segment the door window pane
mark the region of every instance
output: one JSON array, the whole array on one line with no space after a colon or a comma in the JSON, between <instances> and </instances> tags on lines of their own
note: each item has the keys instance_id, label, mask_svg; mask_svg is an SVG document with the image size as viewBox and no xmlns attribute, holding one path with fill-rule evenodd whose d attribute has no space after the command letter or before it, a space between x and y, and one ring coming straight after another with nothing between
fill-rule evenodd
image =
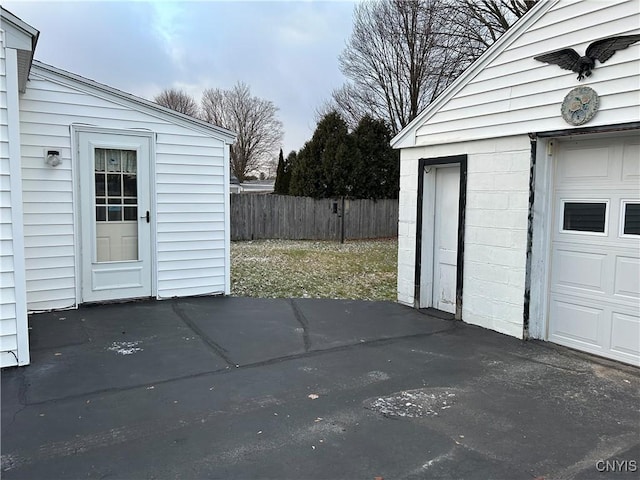
<instances>
[{"instance_id":1,"label":"door window pane","mask_svg":"<svg viewBox=\"0 0 640 480\"><path fill-rule=\"evenodd\" d=\"M95 188L96 250L98 262L138 260L138 241L137 168L137 152L133 150L106 149L96 148L94 152L95 164Z\"/></svg>"},{"instance_id":2,"label":"door window pane","mask_svg":"<svg viewBox=\"0 0 640 480\"><path fill-rule=\"evenodd\" d=\"M563 209L563 231L572 231L598 233L604 233L606 225L606 216L607 202L565 202Z\"/></svg>"},{"instance_id":3,"label":"door window pane","mask_svg":"<svg viewBox=\"0 0 640 480\"><path fill-rule=\"evenodd\" d=\"M624 208L623 234L628 235L640 235L640 203L625 203Z\"/></svg>"},{"instance_id":4,"label":"door window pane","mask_svg":"<svg viewBox=\"0 0 640 480\"><path fill-rule=\"evenodd\" d=\"M133 197L137 196L137 183L135 174L124 174L123 177L123 184L124 196Z\"/></svg>"},{"instance_id":5,"label":"door window pane","mask_svg":"<svg viewBox=\"0 0 640 480\"><path fill-rule=\"evenodd\" d=\"M121 196L121 175L117 174L108 174L107 179L107 186L108 186L107 190L110 197L114 196L118 197Z\"/></svg>"},{"instance_id":6,"label":"door window pane","mask_svg":"<svg viewBox=\"0 0 640 480\"><path fill-rule=\"evenodd\" d=\"M95 192L96 196L104 196L105 194L105 175L100 173L96 173L95 176Z\"/></svg>"},{"instance_id":7,"label":"door window pane","mask_svg":"<svg viewBox=\"0 0 640 480\"><path fill-rule=\"evenodd\" d=\"M124 220L127 221L137 220L137 207L125 207L124 210Z\"/></svg>"},{"instance_id":8,"label":"door window pane","mask_svg":"<svg viewBox=\"0 0 640 480\"><path fill-rule=\"evenodd\" d=\"M107 165L107 171L112 172L121 172L121 156L119 151L115 150L108 150L107 153L106 163Z\"/></svg>"},{"instance_id":9,"label":"door window pane","mask_svg":"<svg viewBox=\"0 0 640 480\"><path fill-rule=\"evenodd\" d=\"M108 221L112 222L115 221L121 221L122 219L122 207L118 206L117 207L109 206L108 209Z\"/></svg>"},{"instance_id":10,"label":"door window pane","mask_svg":"<svg viewBox=\"0 0 640 480\"><path fill-rule=\"evenodd\" d=\"M105 170L105 162L106 154L105 150L101 149L96 149L95 156L95 171L98 172L104 172Z\"/></svg>"}]
</instances>

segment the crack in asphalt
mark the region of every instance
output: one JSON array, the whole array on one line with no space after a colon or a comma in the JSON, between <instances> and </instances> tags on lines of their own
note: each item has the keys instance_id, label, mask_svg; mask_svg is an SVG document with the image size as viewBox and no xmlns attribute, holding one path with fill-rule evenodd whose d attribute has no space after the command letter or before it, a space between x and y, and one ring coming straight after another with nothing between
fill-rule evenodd
<instances>
[{"instance_id":1,"label":"crack in asphalt","mask_svg":"<svg viewBox=\"0 0 640 480\"><path fill-rule=\"evenodd\" d=\"M202 340L212 351L226 362L229 367L238 367L237 363L232 361L225 349L214 341L190 319L188 315L180 309L178 302L172 302L172 309L188 328Z\"/></svg>"},{"instance_id":2,"label":"crack in asphalt","mask_svg":"<svg viewBox=\"0 0 640 480\"><path fill-rule=\"evenodd\" d=\"M27 393L28 387L25 374L24 369L20 369L17 373L19 383L18 394L18 403L22 406L16 410L12 416L12 419L5 425L8 427L15 423L17 416L24 410L28 407L27 398Z\"/></svg>"},{"instance_id":3,"label":"crack in asphalt","mask_svg":"<svg viewBox=\"0 0 640 480\"><path fill-rule=\"evenodd\" d=\"M309 325L307 320L303 313L292 297L289 301L295 318L301 326L303 330L303 339L305 352L311 351L311 342L309 334Z\"/></svg>"},{"instance_id":4,"label":"crack in asphalt","mask_svg":"<svg viewBox=\"0 0 640 480\"><path fill-rule=\"evenodd\" d=\"M35 402L27 403L26 406L32 406L45 405L49 403L63 402L89 396L116 393L142 388L161 385L185 379L192 379L201 377L223 375L236 371L263 367L300 359L314 357L339 352L347 351L353 349L382 346L400 341L424 338L435 335L446 333L453 327L449 327L444 329L423 333L365 341L301 353L293 354L243 365L238 365L231 363L227 367L161 380L130 386L108 388L52 399Z\"/></svg>"}]
</instances>

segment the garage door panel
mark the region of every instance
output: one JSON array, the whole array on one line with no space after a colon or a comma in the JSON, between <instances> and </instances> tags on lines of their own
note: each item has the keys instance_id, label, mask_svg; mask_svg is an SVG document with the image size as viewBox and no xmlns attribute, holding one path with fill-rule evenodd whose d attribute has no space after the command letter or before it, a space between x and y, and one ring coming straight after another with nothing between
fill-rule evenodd
<instances>
[{"instance_id":1,"label":"garage door panel","mask_svg":"<svg viewBox=\"0 0 640 480\"><path fill-rule=\"evenodd\" d=\"M558 181L563 182L582 182L586 179L591 181L595 178L602 179L608 179L610 175L610 156L608 147L596 148L598 149L576 148L565 151L563 155L563 160L558 170L559 176Z\"/></svg>"},{"instance_id":2,"label":"garage door panel","mask_svg":"<svg viewBox=\"0 0 640 480\"><path fill-rule=\"evenodd\" d=\"M640 179L640 145L627 143L625 144L623 149L622 170L622 180L628 182L633 181L638 182Z\"/></svg>"},{"instance_id":3,"label":"garage door panel","mask_svg":"<svg viewBox=\"0 0 640 480\"><path fill-rule=\"evenodd\" d=\"M599 340L601 336L602 323L604 322L604 309L590 307L584 304L567 302L556 298L552 298L550 312L552 329L550 334L558 340L567 340L574 342L582 343L594 347L601 347ZM562 341L558 343L566 344Z\"/></svg>"},{"instance_id":4,"label":"garage door panel","mask_svg":"<svg viewBox=\"0 0 640 480\"><path fill-rule=\"evenodd\" d=\"M615 271L614 294L617 296L629 297L631 298L640 299L640 258L627 257L623 256L616 256Z\"/></svg>"},{"instance_id":5,"label":"garage door panel","mask_svg":"<svg viewBox=\"0 0 640 480\"><path fill-rule=\"evenodd\" d=\"M637 137L617 137L559 142L555 163L553 211L553 230L550 257L548 329L549 340L577 349L640 366L640 235L636 235L638 220L637 208L640 180L640 143ZM598 204L606 204L604 214Z\"/></svg>"},{"instance_id":6,"label":"garage door panel","mask_svg":"<svg viewBox=\"0 0 640 480\"><path fill-rule=\"evenodd\" d=\"M613 312L612 316L611 337L611 350L623 354L634 356L640 356L640 317L629 315L619 312Z\"/></svg>"},{"instance_id":7,"label":"garage door panel","mask_svg":"<svg viewBox=\"0 0 640 480\"><path fill-rule=\"evenodd\" d=\"M606 267L607 255L603 254L599 254L582 251L574 251L563 249L557 249L554 253L554 258L553 263L558 266L553 270L553 285L557 286L603 294L605 293L604 279Z\"/></svg>"}]
</instances>

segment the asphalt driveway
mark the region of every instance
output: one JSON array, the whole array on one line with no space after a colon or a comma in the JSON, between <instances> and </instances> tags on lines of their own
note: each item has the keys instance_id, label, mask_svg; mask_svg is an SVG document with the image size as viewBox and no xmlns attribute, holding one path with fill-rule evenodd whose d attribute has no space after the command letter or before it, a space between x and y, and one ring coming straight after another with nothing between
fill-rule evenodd
<instances>
[{"instance_id":1,"label":"asphalt driveway","mask_svg":"<svg viewBox=\"0 0 640 480\"><path fill-rule=\"evenodd\" d=\"M475 478L518 479L637 478L640 467L640 370L540 342L524 342L463 323L433 318L406 307L386 302L220 298L194 298L166 301L111 305L35 315L31 319L32 366L2 371L2 477L34 479L81 478L368 479Z\"/></svg>"}]
</instances>

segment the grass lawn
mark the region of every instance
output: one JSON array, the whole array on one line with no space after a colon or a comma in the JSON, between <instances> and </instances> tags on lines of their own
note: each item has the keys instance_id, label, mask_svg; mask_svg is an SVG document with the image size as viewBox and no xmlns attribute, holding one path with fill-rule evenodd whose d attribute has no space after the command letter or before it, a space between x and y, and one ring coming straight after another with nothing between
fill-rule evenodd
<instances>
[{"instance_id":1,"label":"grass lawn","mask_svg":"<svg viewBox=\"0 0 640 480\"><path fill-rule=\"evenodd\" d=\"M270 298L287 297L356 299L367 300L396 300L397 240L350 241L342 245L336 242L272 240L237 242L231 243L231 275L232 279L231 294L237 296Z\"/></svg>"}]
</instances>

